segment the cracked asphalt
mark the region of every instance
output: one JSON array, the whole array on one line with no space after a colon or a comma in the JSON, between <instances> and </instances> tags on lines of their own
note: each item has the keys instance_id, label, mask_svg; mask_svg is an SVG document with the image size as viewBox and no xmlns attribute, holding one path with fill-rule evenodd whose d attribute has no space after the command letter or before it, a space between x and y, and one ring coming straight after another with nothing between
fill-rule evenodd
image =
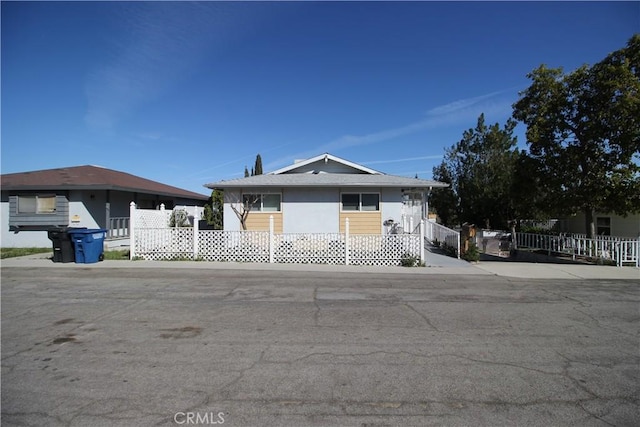
<instances>
[{"instance_id":1,"label":"cracked asphalt","mask_svg":"<svg viewBox=\"0 0 640 427\"><path fill-rule=\"evenodd\" d=\"M121 426L221 425L238 426L410 426L525 425L640 426L640 288L638 280L577 280L512 278L489 275L436 275L346 271L284 271L249 269L93 268L2 268L2 425Z\"/></svg>"}]
</instances>

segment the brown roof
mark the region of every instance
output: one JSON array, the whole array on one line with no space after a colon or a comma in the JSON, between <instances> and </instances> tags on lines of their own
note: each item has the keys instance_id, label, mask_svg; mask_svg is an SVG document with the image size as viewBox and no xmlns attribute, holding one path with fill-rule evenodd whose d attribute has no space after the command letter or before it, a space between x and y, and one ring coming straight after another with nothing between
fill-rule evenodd
<instances>
[{"instance_id":1,"label":"brown roof","mask_svg":"<svg viewBox=\"0 0 640 427\"><path fill-rule=\"evenodd\" d=\"M20 191L33 190L113 190L142 193L199 200L208 200L207 196L129 174L97 166L86 165L80 166L0 175L0 185L2 190Z\"/></svg>"}]
</instances>

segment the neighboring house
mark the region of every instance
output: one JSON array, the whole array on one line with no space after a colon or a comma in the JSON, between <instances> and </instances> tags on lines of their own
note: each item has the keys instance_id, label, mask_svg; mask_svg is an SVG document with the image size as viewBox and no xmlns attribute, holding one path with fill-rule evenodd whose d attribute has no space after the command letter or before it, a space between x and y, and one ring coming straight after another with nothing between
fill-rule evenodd
<instances>
[{"instance_id":1,"label":"neighboring house","mask_svg":"<svg viewBox=\"0 0 640 427\"><path fill-rule=\"evenodd\" d=\"M594 215L596 234L599 235L636 238L640 236L640 213L630 214L625 217L614 214L608 214L596 213ZM567 218L565 218L559 221L559 231L576 234L586 234L585 216L583 212Z\"/></svg>"},{"instance_id":2,"label":"neighboring house","mask_svg":"<svg viewBox=\"0 0 640 427\"><path fill-rule=\"evenodd\" d=\"M274 217L274 232L279 233L344 233L346 219L349 218L350 234L379 234L402 231L411 232L410 223L415 228L419 226L419 221L428 216L427 195L433 188L446 187L447 184L435 181L389 175L337 157L330 154L323 154L306 160L298 161L291 165L267 174L205 184L207 188L224 190L224 230L241 230L241 224L233 208L241 213L244 203L252 203L246 222L247 230L269 230L269 217Z\"/></svg>"},{"instance_id":3,"label":"neighboring house","mask_svg":"<svg viewBox=\"0 0 640 427\"><path fill-rule=\"evenodd\" d=\"M110 231L107 238L127 237L131 201L135 202L139 208L151 209L158 208L163 203L168 210L180 205L195 206L203 206L209 197L204 195L160 183L126 173L95 166L82 166L0 175L2 232L0 246L5 247L45 247L53 244L48 238L47 230L56 227L75 227L102 228Z\"/></svg>"}]
</instances>

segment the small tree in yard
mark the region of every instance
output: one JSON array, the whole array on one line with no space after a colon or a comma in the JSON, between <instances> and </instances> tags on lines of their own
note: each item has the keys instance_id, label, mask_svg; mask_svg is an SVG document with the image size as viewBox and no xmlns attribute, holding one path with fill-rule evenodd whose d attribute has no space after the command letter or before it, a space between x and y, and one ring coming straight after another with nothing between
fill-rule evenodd
<instances>
[{"instance_id":1,"label":"small tree in yard","mask_svg":"<svg viewBox=\"0 0 640 427\"><path fill-rule=\"evenodd\" d=\"M230 204L231 209L232 209L238 218L241 224L242 230L246 231L246 221L251 210L253 206L261 201L261 195L257 194L246 194L242 195L242 201L236 194L229 196L235 198Z\"/></svg>"}]
</instances>

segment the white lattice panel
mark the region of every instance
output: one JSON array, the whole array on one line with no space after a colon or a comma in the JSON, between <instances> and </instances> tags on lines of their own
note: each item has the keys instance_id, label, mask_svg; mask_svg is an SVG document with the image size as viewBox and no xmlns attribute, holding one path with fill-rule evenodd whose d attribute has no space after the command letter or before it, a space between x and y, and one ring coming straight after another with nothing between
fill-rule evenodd
<instances>
[{"instance_id":1,"label":"white lattice panel","mask_svg":"<svg viewBox=\"0 0 640 427\"><path fill-rule=\"evenodd\" d=\"M137 209L134 216L135 226L136 229L143 228L153 228L157 229L169 227L169 220L171 215L171 211L163 210L145 210Z\"/></svg>"},{"instance_id":2,"label":"white lattice panel","mask_svg":"<svg viewBox=\"0 0 640 427\"><path fill-rule=\"evenodd\" d=\"M323 264L345 264L345 239L344 235L338 234L279 234L274 236L274 262L279 263L300 263Z\"/></svg>"},{"instance_id":3,"label":"white lattice panel","mask_svg":"<svg viewBox=\"0 0 640 427\"><path fill-rule=\"evenodd\" d=\"M349 243L350 245L350 264L357 265L372 265L389 266L400 265L402 259L408 256L420 257L420 236L413 234L392 234L388 235L351 235Z\"/></svg>"},{"instance_id":4,"label":"white lattice panel","mask_svg":"<svg viewBox=\"0 0 640 427\"><path fill-rule=\"evenodd\" d=\"M274 234L270 244L270 232L240 231L200 230L198 236L198 259L213 261L268 263L270 259L270 250L273 250L273 261L279 263L338 264L344 264L346 260L346 251L349 247L349 263L356 265L399 265L402 259L408 256L420 257L420 236L407 234L379 235L350 235L348 245L343 234ZM152 215L144 215L146 227L136 226L134 246L135 255L147 260L194 259L194 229L190 227L174 228L158 225L164 221L161 215L155 215L159 211L143 211ZM149 228L150 223L158 228Z\"/></svg>"},{"instance_id":5,"label":"white lattice panel","mask_svg":"<svg viewBox=\"0 0 640 427\"><path fill-rule=\"evenodd\" d=\"M199 258L209 261L254 262L269 262L269 232L261 232L237 231L201 230L199 236Z\"/></svg>"},{"instance_id":6,"label":"white lattice panel","mask_svg":"<svg viewBox=\"0 0 640 427\"><path fill-rule=\"evenodd\" d=\"M135 235L135 255L147 260L189 259L193 257L193 228L176 228L154 229L146 228L148 229L137 229Z\"/></svg>"}]
</instances>

